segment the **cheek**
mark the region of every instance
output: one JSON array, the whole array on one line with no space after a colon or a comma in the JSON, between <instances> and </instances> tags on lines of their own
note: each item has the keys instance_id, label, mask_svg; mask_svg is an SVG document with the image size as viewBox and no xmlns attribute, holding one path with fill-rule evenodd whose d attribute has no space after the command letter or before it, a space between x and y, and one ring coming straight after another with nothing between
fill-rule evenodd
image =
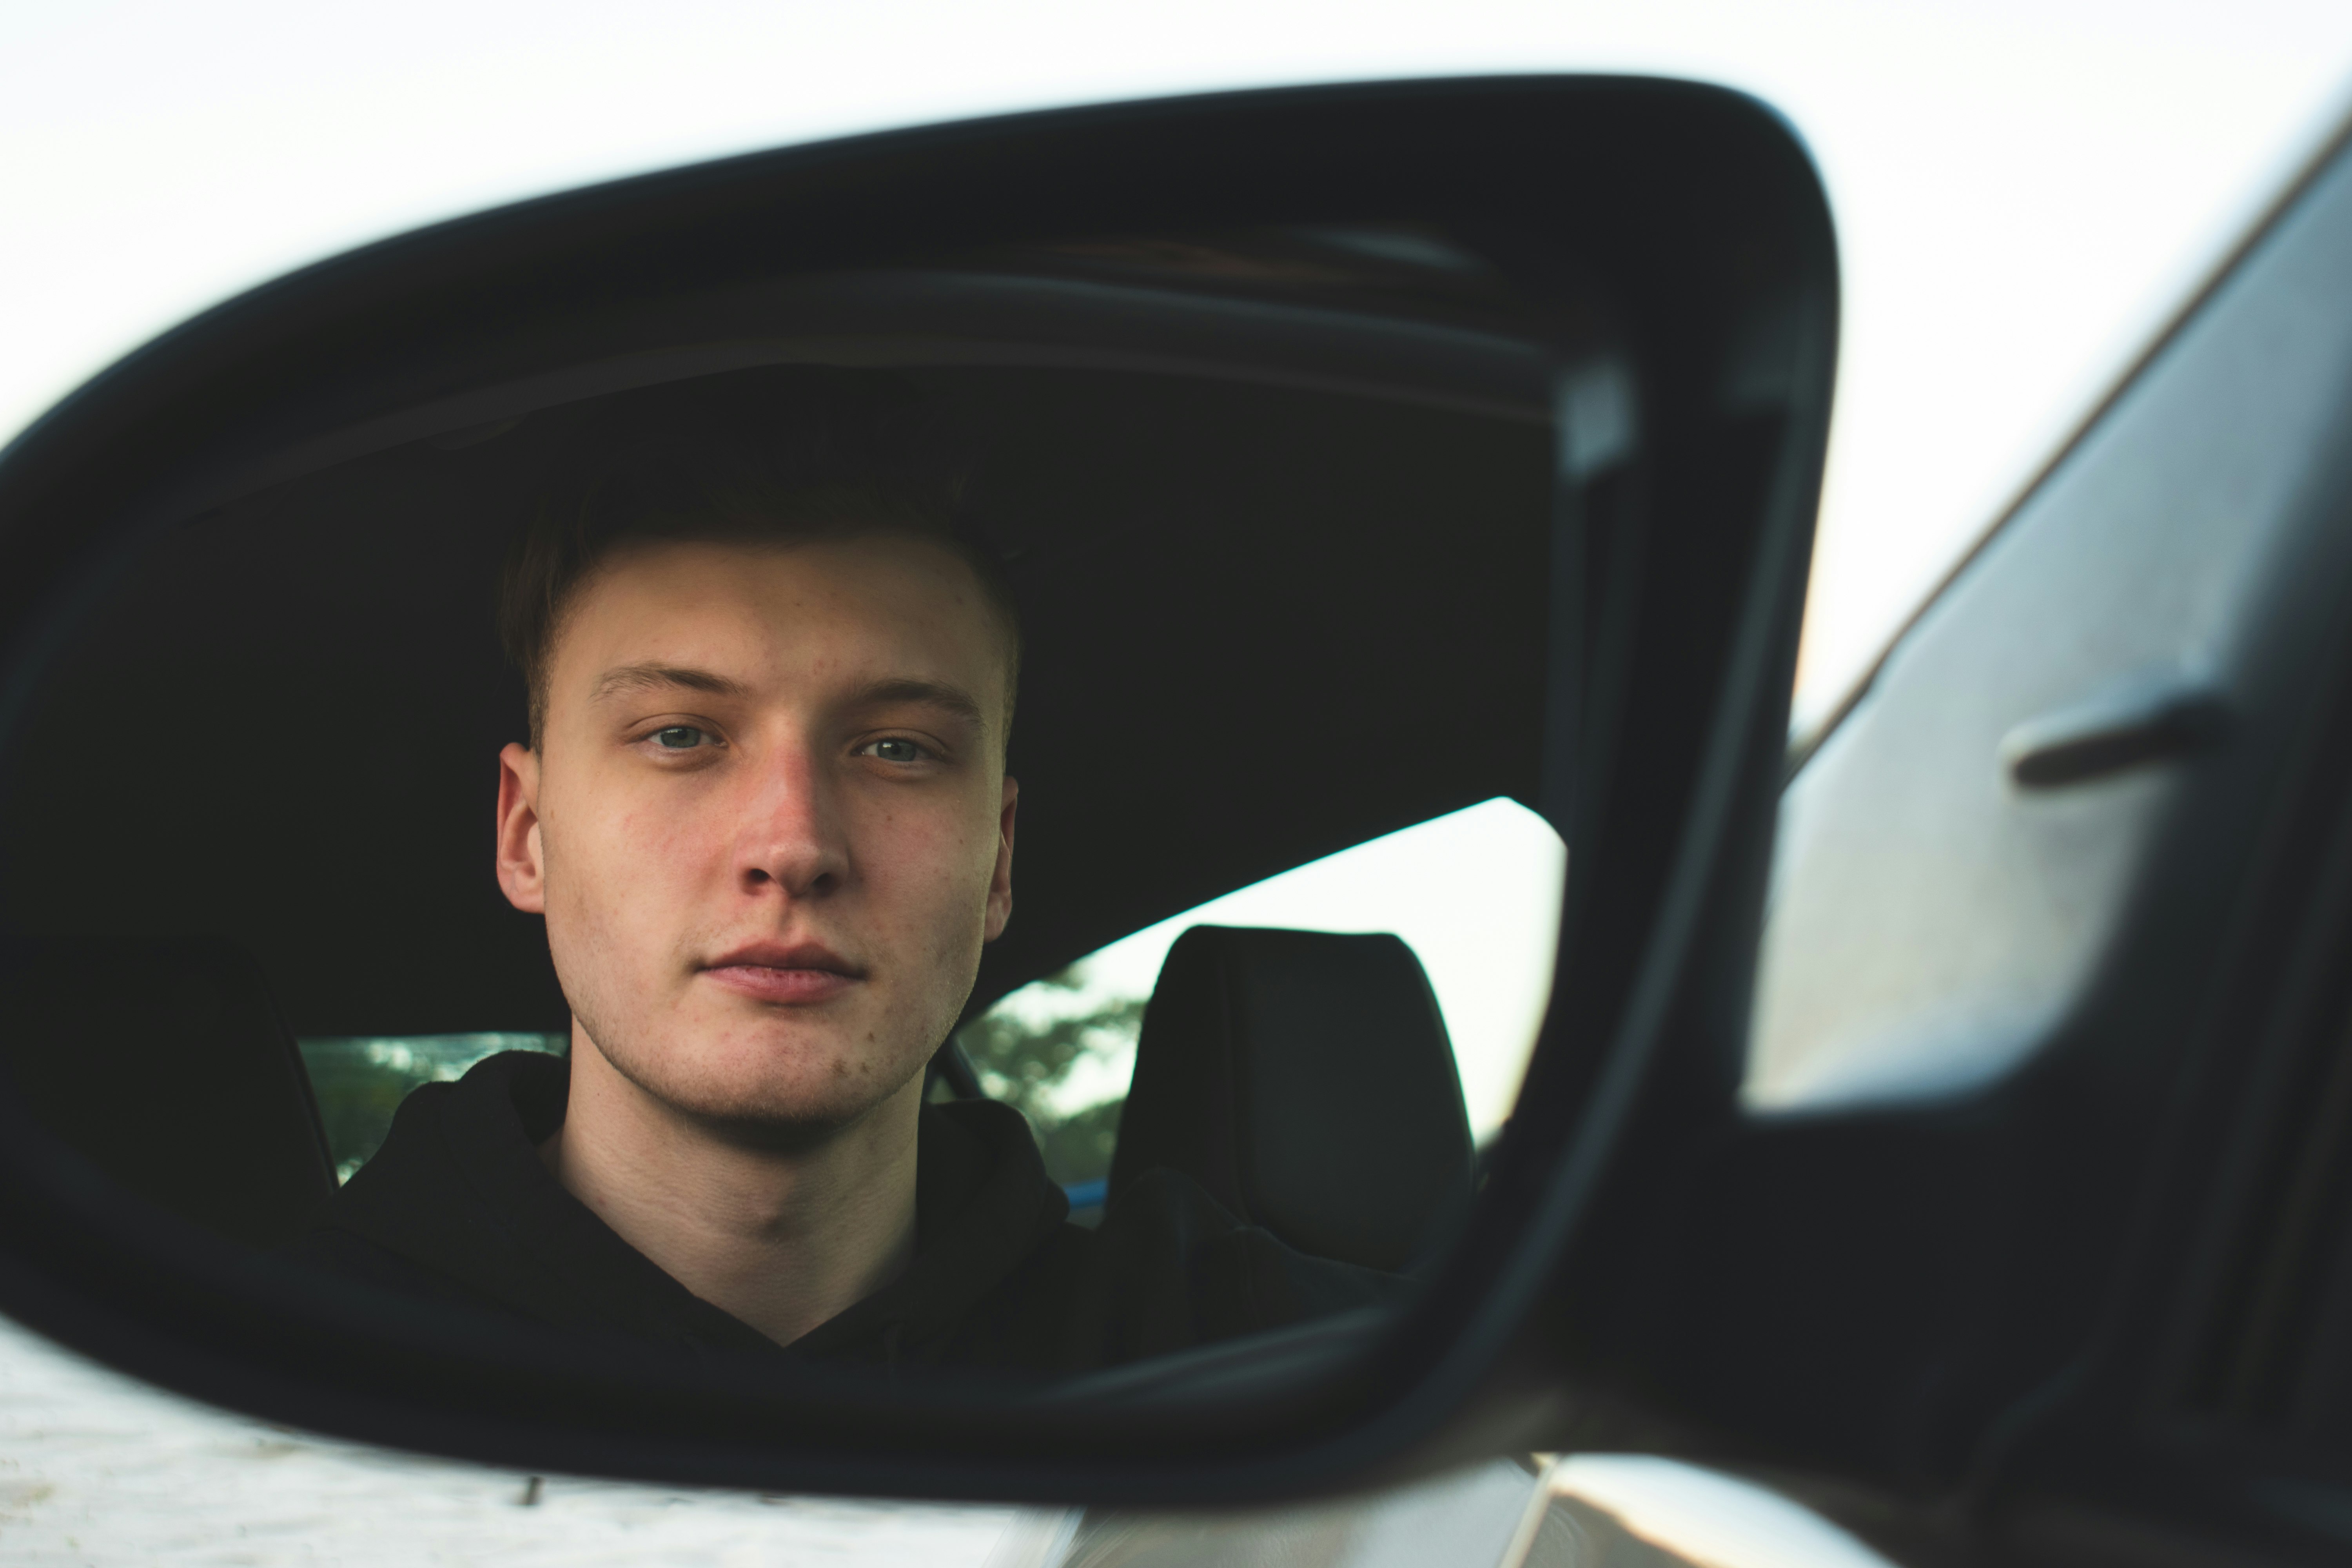
<instances>
[{"instance_id":1,"label":"cheek","mask_svg":"<svg viewBox=\"0 0 2352 1568\"><path fill-rule=\"evenodd\" d=\"M968 811L911 811L889 808L877 815L871 836L873 880L889 887L891 900L906 907L920 906L939 940L945 945L961 945L966 924L977 931L995 858L995 826L992 820L977 829Z\"/></svg>"},{"instance_id":2,"label":"cheek","mask_svg":"<svg viewBox=\"0 0 2352 1568\"><path fill-rule=\"evenodd\" d=\"M704 889L716 869L722 879L726 861L725 814L718 802L679 791L662 800L633 799L617 792L601 799L571 801L543 822L550 919L562 908L564 918L588 932L618 933L652 923L655 917Z\"/></svg>"}]
</instances>

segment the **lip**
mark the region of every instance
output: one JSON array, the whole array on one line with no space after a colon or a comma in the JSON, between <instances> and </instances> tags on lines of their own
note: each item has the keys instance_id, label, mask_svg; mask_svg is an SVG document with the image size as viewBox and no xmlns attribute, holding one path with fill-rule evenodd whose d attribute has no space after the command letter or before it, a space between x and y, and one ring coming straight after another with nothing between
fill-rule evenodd
<instances>
[{"instance_id":1,"label":"lip","mask_svg":"<svg viewBox=\"0 0 2352 1568\"><path fill-rule=\"evenodd\" d=\"M827 1001L839 996L864 980L865 971L818 942L789 943L765 942L743 945L704 965L700 973L719 985L756 1000L773 1003L805 1005Z\"/></svg>"}]
</instances>

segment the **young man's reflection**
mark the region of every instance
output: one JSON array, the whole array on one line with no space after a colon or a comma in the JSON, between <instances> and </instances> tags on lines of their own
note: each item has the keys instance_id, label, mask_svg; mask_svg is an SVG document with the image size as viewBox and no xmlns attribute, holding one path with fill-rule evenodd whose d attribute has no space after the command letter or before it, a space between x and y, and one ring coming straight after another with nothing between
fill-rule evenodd
<instances>
[{"instance_id":1,"label":"young man's reflection","mask_svg":"<svg viewBox=\"0 0 2352 1568\"><path fill-rule=\"evenodd\" d=\"M516 1052L417 1092L301 1250L317 1262L393 1288L488 1304L551 1324L673 1342L883 1361L1076 1371L1379 1300L1387 1278L1298 1254L1228 1215L1186 1177L1152 1173L1092 1232L1074 1226L1018 1113L995 1103L925 1104L924 1070L971 994L982 951L1011 917L1017 784L1004 771L1022 645L1012 596L990 558L955 531L959 484L919 396L890 377L805 370L748 372L615 397L576 433L511 555L501 588L500 631L530 687L530 740L499 755L497 878L516 908L541 914L572 1020L570 1061Z\"/></svg>"}]
</instances>

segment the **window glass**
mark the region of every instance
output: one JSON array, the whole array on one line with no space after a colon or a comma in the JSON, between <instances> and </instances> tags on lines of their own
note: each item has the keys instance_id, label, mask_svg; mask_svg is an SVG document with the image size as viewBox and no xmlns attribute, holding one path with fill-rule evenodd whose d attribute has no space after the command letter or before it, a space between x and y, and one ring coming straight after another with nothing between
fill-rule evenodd
<instances>
[{"instance_id":1,"label":"window glass","mask_svg":"<svg viewBox=\"0 0 2352 1568\"><path fill-rule=\"evenodd\" d=\"M481 1059L502 1051L523 1049L562 1055L569 1051L568 1035L495 1032L393 1037L377 1037L307 1038L298 1041L318 1104L338 1182L347 1181L381 1146L398 1104L411 1090L426 1082L455 1080Z\"/></svg>"},{"instance_id":2,"label":"window glass","mask_svg":"<svg viewBox=\"0 0 2352 1568\"><path fill-rule=\"evenodd\" d=\"M1515 1100L1550 989L1566 850L1544 819L1514 802L1499 797L1363 844L1235 891L1112 943L1063 971L1010 993L958 1036L987 1093L1022 1109L1036 1130L1049 1171L1080 1207L1101 1200L1145 1007L1168 950L1186 929L1202 924L1397 934L1415 951L1430 977L1454 1050L1474 1136L1483 1143L1499 1129Z\"/></svg>"}]
</instances>

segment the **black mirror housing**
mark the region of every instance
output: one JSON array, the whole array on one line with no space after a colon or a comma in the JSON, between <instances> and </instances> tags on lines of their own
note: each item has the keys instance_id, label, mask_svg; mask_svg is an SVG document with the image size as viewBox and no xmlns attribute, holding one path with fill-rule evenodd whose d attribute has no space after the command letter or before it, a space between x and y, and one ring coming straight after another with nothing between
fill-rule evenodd
<instances>
[{"instance_id":1,"label":"black mirror housing","mask_svg":"<svg viewBox=\"0 0 2352 1568\"><path fill-rule=\"evenodd\" d=\"M1019 116L762 153L545 198L400 237L268 284L173 331L75 393L0 457L0 606L13 727L77 614L151 530L359 453L507 420L535 405L787 353L775 343L919 337L935 356L1015 341L1042 363L1150 364L1519 412L1551 424L1556 452L1537 805L1574 848L1551 1006L1524 1093L1467 1226L1403 1318L1195 1356L1039 1394L980 1384L890 1384L806 1365L761 1379L651 1373L340 1289L264 1258L228 1255L98 1179L9 1095L0 1095L0 1307L57 1340L168 1388L319 1431L515 1467L725 1485L950 1498L1225 1503L1355 1486L1500 1449L1606 1446L1703 1450L1717 1439L1643 1359L1659 1342L1638 1323L1645 1235L1734 1121L1834 362L1835 248L1819 179L1787 126L1753 100L1713 88L1640 79L1528 78L1250 93ZM1088 237L1328 229L1370 224L1439 237L1482 258L1526 305L1510 335L1470 318L1280 316L1206 290L1181 310L1128 296L1044 310L988 258Z\"/></svg>"}]
</instances>

